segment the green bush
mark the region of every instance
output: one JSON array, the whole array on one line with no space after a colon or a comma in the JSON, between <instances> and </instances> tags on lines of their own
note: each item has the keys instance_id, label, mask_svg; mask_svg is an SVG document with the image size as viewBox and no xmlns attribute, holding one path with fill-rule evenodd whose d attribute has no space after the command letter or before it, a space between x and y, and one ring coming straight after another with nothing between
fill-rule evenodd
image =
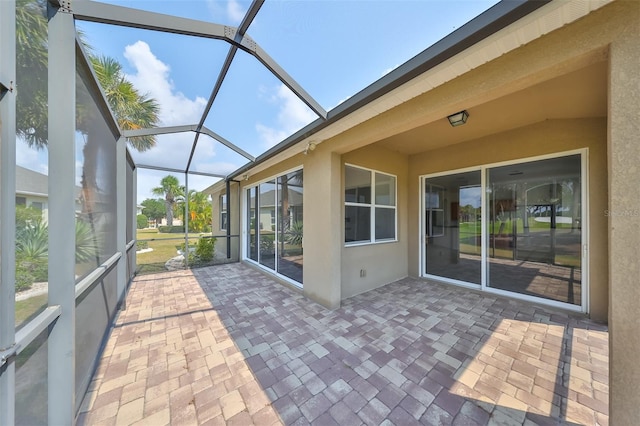
<instances>
[{"instance_id":1,"label":"green bush","mask_svg":"<svg viewBox=\"0 0 640 426\"><path fill-rule=\"evenodd\" d=\"M139 214L136 219L137 221L137 229L143 229L148 227L148 217L143 214Z\"/></svg>"},{"instance_id":2,"label":"green bush","mask_svg":"<svg viewBox=\"0 0 640 426\"><path fill-rule=\"evenodd\" d=\"M16 229L23 229L29 224L38 222L42 220L42 212L34 208L17 205L15 210L16 220Z\"/></svg>"},{"instance_id":3,"label":"green bush","mask_svg":"<svg viewBox=\"0 0 640 426\"><path fill-rule=\"evenodd\" d=\"M136 243L138 252L140 250L147 249L148 247L148 241L137 241Z\"/></svg>"},{"instance_id":4,"label":"green bush","mask_svg":"<svg viewBox=\"0 0 640 426\"><path fill-rule=\"evenodd\" d=\"M15 278L15 291L18 292L28 290L36 280L36 279L26 264L18 260L16 263Z\"/></svg>"},{"instance_id":5,"label":"green bush","mask_svg":"<svg viewBox=\"0 0 640 426\"><path fill-rule=\"evenodd\" d=\"M291 245L297 246L301 246L303 238L303 223L300 221L293 222L288 231L286 241Z\"/></svg>"},{"instance_id":6,"label":"green bush","mask_svg":"<svg viewBox=\"0 0 640 426\"><path fill-rule=\"evenodd\" d=\"M276 236L267 234L268 235L261 235L260 238L260 253L263 255L271 255L274 253L275 249L274 244L275 237Z\"/></svg>"},{"instance_id":7,"label":"green bush","mask_svg":"<svg viewBox=\"0 0 640 426\"><path fill-rule=\"evenodd\" d=\"M201 237L198 241L195 252L198 261L205 263L206 262L210 262L214 257L214 250L216 238L212 237Z\"/></svg>"},{"instance_id":8,"label":"green bush","mask_svg":"<svg viewBox=\"0 0 640 426\"><path fill-rule=\"evenodd\" d=\"M161 233L185 233L184 226L159 226L158 228L158 232Z\"/></svg>"}]
</instances>

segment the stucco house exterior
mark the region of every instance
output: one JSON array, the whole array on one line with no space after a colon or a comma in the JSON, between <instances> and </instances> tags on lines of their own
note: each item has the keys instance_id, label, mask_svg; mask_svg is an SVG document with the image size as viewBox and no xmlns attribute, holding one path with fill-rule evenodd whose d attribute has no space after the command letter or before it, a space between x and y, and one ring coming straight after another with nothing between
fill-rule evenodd
<instances>
[{"instance_id":1,"label":"stucco house exterior","mask_svg":"<svg viewBox=\"0 0 640 426\"><path fill-rule=\"evenodd\" d=\"M41 210L43 221L47 222L48 216L48 177L43 174L20 166L16 166L16 205Z\"/></svg>"},{"instance_id":2,"label":"stucco house exterior","mask_svg":"<svg viewBox=\"0 0 640 426\"><path fill-rule=\"evenodd\" d=\"M48 176L42 173L20 166L16 166L16 205L35 209L42 212L42 219L46 224L48 221ZM75 199L76 207L76 213L80 213L82 207L80 195L81 195L81 187L77 186Z\"/></svg>"},{"instance_id":3,"label":"stucco house exterior","mask_svg":"<svg viewBox=\"0 0 640 426\"><path fill-rule=\"evenodd\" d=\"M611 410L621 425L640 402L626 393L634 393L640 374L636 361L640 340L638 312L640 305L640 264L635 250L640 244L640 186L638 182L640 86L640 3L635 1L502 2L330 111L327 120L317 120L208 190L216 201L222 193L229 197L225 214L230 221L229 235L239 235L240 257L327 307L337 307L344 299L408 276L425 278L425 287L433 280L493 294L574 311L609 324L611 348ZM299 174L304 209L303 272L295 279L284 272L289 265L286 253L277 252L267 263L249 248L263 236L252 224L261 193L276 186L275 233L287 207L277 193L291 174ZM467 122L454 126L449 121L464 115ZM219 203L214 201L214 218L221 217Z\"/></svg>"}]
</instances>

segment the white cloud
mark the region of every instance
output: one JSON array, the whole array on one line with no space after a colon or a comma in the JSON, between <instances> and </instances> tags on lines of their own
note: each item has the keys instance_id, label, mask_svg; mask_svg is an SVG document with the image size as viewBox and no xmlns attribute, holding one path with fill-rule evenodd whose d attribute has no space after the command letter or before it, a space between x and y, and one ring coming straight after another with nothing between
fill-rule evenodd
<instances>
[{"instance_id":1,"label":"white cloud","mask_svg":"<svg viewBox=\"0 0 640 426\"><path fill-rule=\"evenodd\" d=\"M176 89L170 77L170 67L164 63L155 56L146 42L138 41L125 47L124 56L136 70L134 74L126 76L140 92L147 93L159 102L161 107L160 114L160 119L163 126L194 124L199 121L207 101L202 97L190 99Z\"/></svg>"},{"instance_id":2,"label":"white cloud","mask_svg":"<svg viewBox=\"0 0 640 426\"><path fill-rule=\"evenodd\" d=\"M277 124L274 128L261 123L256 123L256 129L266 148L270 148L317 118L316 114L309 108L288 88L282 83L278 88L276 93L272 96L271 101L279 105L279 110L277 118Z\"/></svg>"},{"instance_id":3,"label":"white cloud","mask_svg":"<svg viewBox=\"0 0 640 426\"><path fill-rule=\"evenodd\" d=\"M155 56L148 44L143 41L138 41L133 44L125 47L124 55L135 71L131 74L126 76L140 92L147 93L160 104L160 126L173 126L199 123L207 99L200 97L191 99L177 89L171 78L171 68ZM157 136L156 146L145 152L131 152L135 162L139 164L185 170L188 161L195 135L193 132ZM220 174L228 173L238 168L238 164L232 164L221 161L213 162L216 155L215 144L205 136L201 136L193 158L190 170ZM177 176L182 183L184 174L165 171L154 171L142 169L138 176L138 193L139 201L155 197L151 193L151 188L158 186L161 178L169 174ZM217 179L191 175L189 181L191 188L201 190L213 183Z\"/></svg>"},{"instance_id":4,"label":"white cloud","mask_svg":"<svg viewBox=\"0 0 640 426\"><path fill-rule=\"evenodd\" d=\"M42 150L37 150L33 148L29 148L24 140L18 137L16 145L16 164L22 167L41 173L48 175L48 152L46 148Z\"/></svg>"},{"instance_id":5,"label":"white cloud","mask_svg":"<svg viewBox=\"0 0 640 426\"><path fill-rule=\"evenodd\" d=\"M214 22L221 23L227 22L236 25L241 22L246 12L246 8L237 0L207 0L208 8L212 16ZM220 19L223 15L226 19Z\"/></svg>"},{"instance_id":6,"label":"white cloud","mask_svg":"<svg viewBox=\"0 0 640 426\"><path fill-rule=\"evenodd\" d=\"M245 15L245 11L238 2L237 0L229 0L227 3L227 14L233 23L234 22L240 23Z\"/></svg>"}]
</instances>

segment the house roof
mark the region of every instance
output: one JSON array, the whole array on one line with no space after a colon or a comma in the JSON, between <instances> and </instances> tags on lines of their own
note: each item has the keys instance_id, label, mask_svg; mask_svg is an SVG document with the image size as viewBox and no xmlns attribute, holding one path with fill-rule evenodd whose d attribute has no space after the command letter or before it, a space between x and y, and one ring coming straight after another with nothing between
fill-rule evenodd
<instances>
[{"instance_id":1,"label":"house roof","mask_svg":"<svg viewBox=\"0 0 640 426\"><path fill-rule=\"evenodd\" d=\"M262 170L290 156L300 153L308 142L318 144L413 98L429 91L546 34L578 19L612 1L590 2L575 0L559 2L526 0L522 1L502 1L391 72L328 112L326 120L318 119L256 158L228 175L227 179L232 180L250 171L254 172Z\"/></svg>"},{"instance_id":2,"label":"house roof","mask_svg":"<svg viewBox=\"0 0 640 426\"><path fill-rule=\"evenodd\" d=\"M39 172L16 165L16 193L19 194L32 195L46 197L48 196L48 176Z\"/></svg>"},{"instance_id":3,"label":"house roof","mask_svg":"<svg viewBox=\"0 0 640 426\"><path fill-rule=\"evenodd\" d=\"M16 165L16 194L43 197L48 198L48 175L20 166ZM80 196L83 188L77 185L75 187L75 193L76 201Z\"/></svg>"},{"instance_id":4,"label":"house roof","mask_svg":"<svg viewBox=\"0 0 640 426\"><path fill-rule=\"evenodd\" d=\"M319 118L291 136L250 162L228 175L227 179L232 179L273 157L290 147L297 144L372 102L463 51L491 35L541 7L552 0L531 1L523 0L515 1L502 1L406 62L328 112L326 119Z\"/></svg>"}]
</instances>

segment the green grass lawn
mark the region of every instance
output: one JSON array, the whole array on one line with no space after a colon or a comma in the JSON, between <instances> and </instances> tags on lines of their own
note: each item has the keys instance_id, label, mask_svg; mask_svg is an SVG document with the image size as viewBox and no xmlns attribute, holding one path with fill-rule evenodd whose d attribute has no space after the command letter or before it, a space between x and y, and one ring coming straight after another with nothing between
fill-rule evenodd
<instances>
[{"instance_id":1,"label":"green grass lawn","mask_svg":"<svg viewBox=\"0 0 640 426\"><path fill-rule=\"evenodd\" d=\"M46 308L48 299L48 294L43 294L19 301L15 302L15 322L16 328L41 312Z\"/></svg>"},{"instance_id":2,"label":"green grass lawn","mask_svg":"<svg viewBox=\"0 0 640 426\"><path fill-rule=\"evenodd\" d=\"M185 242L184 234L178 233L160 233L155 229L143 229L137 231L137 241L143 241L147 240L148 247L154 250L150 252L137 254L137 274L148 274L162 272L166 271L165 264L168 260L178 255L176 246L179 246ZM189 234L189 245L196 244L200 236L211 235L204 233Z\"/></svg>"}]
</instances>

